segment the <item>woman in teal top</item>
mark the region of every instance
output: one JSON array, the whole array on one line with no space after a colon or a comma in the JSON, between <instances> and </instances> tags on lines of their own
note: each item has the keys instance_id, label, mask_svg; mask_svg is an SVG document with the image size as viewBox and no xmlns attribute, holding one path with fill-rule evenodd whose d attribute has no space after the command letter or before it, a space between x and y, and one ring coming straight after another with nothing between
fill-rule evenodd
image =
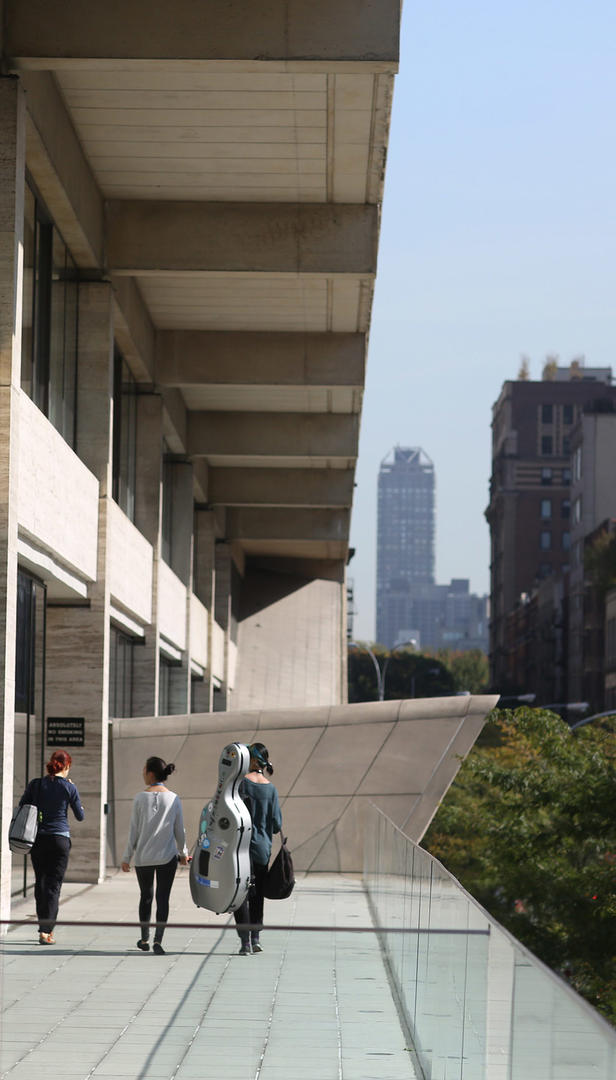
<instances>
[{"instance_id":1,"label":"woman in teal top","mask_svg":"<svg viewBox=\"0 0 616 1080\"><path fill-rule=\"evenodd\" d=\"M240 786L239 792L250 812L252 821L252 833L250 847L250 854L253 880L246 899L234 914L241 942L240 955L263 952L259 932L262 927L264 902L263 885L271 853L273 834L280 832L282 823L281 812L276 788L264 774L272 775L274 770L266 747L261 742L250 745L250 768ZM252 924L255 928L249 932L241 929L242 924Z\"/></svg>"}]
</instances>

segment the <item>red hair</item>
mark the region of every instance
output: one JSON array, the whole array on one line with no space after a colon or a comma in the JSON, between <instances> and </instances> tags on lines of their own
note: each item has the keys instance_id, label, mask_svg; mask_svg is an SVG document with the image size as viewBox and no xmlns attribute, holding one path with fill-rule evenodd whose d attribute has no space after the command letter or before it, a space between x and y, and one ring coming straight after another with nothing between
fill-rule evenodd
<instances>
[{"instance_id":1,"label":"red hair","mask_svg":"<svg viewBox=\"0 0 616 1080\"><path fill-rule=\"evenodd\" d=\"M49 775L53 776L64 770L67 766L70 768L72 761L71 755L67 751L61 750L55 750L46 766L46 768Z\"/></svg>"}]
</instances>

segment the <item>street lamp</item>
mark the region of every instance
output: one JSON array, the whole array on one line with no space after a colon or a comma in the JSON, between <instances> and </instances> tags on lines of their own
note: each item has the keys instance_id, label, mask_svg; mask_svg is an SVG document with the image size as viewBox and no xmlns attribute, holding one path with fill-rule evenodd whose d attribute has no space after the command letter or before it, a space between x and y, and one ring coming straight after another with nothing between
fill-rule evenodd
<instances>
[{"instance_id":1,"label":"street lamp","mask_svg":"<svg viewBox=\"0 0 616 1080\"><path fill-rule=\"evenodd\" d=\"M351 640L348 644L349 648L354 647L358 649L362 649L367 652L370 656L374 665L377 679L377 683L378 701L384 701L384 673L382 675L379 663L374 653L370 647L366 645L361 645ZM387 660L384 669L385 671L387 664Z\"/></svg>"},{"instance_id":2,"label":"street lamp","mask_svg":"<svg viewBox=\"0 0 616 1080\"><path fill-rule=\"evenodd\" d=\"M372 650L368 645L360 645L352 640L348 644L349 648L354 647L358 649L362 649L370 655L376 672L378 698L379 702L384 700L385 686L385 678L388 666L394 652L400 649L411 646L415 651L417 643L416 639L410 639L412 640L400 643L390 650L390 655L386 658L382 672L376 656ZM413 692L412 696L414 697L414 675L412 681Z\"/></svg>"},{"instance_id":3,"label":"street lamp","mask_svg":"<svg viewBox=\"0 0 616 1080\"><path fill-rule=\"evenodd\" d=\"M411 639L408 641L402 642L393 647L390 651L390 655L386 658L382 674L383 692L384 693L385 676L387 671L388 666L393 655L398 649L402 649L410 646L416 652L417 640L415 639ZM411 678L411 696L415 698L415 675L413 674Z\"/></svg>"}]
</instances>

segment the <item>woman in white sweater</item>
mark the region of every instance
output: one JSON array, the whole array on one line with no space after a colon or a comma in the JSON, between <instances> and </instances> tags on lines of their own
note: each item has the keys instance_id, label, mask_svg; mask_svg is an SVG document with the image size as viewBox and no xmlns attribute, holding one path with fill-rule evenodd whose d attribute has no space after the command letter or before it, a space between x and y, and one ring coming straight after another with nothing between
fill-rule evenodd
<instances>
[{"instance_id":1,"label":"woman in white sweater","mask_svg":"<svg viewBox=\"0 0 616 1080\"><path fill-rule=\"evenodd\" d=\"M188 853L186 843L181 802L178 796L166 787L164 781L175 769L174 764L166 764L160 757L149 757L142 772L147 789L138 793L134 799L127 843L121 865L123 872L130 872L130 860L134 855L134 863L140 889L139 918L141 925L141 937L136 946L144 952L149 951L149 927L154 891L154 877L156 880L156 927L153 946L154 953L163 954L162 940L169 911L169 898L178 863L186 866Z\"/></svg>"}]
</instances>

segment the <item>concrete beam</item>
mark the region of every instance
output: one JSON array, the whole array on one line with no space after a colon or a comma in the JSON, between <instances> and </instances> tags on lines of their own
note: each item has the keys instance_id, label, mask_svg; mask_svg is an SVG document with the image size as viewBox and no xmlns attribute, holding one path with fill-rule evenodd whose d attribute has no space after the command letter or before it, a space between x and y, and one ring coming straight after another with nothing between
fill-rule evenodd
<instances>
[{"instance_id":1,"label":"concrete beam","mask_svg":"<svg viewBox=\"0 0 616 1080\"><path fill-rule=\"evenodd\" d=\"M187 452L189 456L203 456L224 455L228 456L301 457L357 457L359 421L356 415L231 412L193 412L188 414L187 433Z\"/></svg>"},{"instance_id":2,"label":"concrete beam","mask_svg":"<svg viewBox=\"0 0 616 1080\"><path fill-rule=\"evenodd\" d=\"M350 511L335 509L317 510L307 509L271 508L265 509L249 508L247 509L232 509L227 511L227 538L231 541L262 541L277 540L290 541L305 540L311 542L344 542L348 539L350 526Z\"/></svg>"},{"instance_id":3,"label":"concrete beam","mask_svg":"<svg viewBox=\"0 0 616 1080\"><path fill-rule=\"evenodd\" d=\"M138 382L150 383L154 381L155 356L155 329L136 282L133 278L122 277L112 280L113 293L114 331L117 342L133 374Z\"/></svg>"},{"instance_id":4,"label":"concrete beam","mask_svg":"<svg viewBox=\"0 0 616 1080\"><path fill-rule=\"evenodd\" d=\"M161 386L187 386L209 384L233 386L237 385L314 386L364 386L366 335L358 333L221 332L161 330L156 334L156 381Z\"/></svg>"},{"instance_id":5,"label":"concrete beam","mask_svg":"<svg viewBox=\"0 0 616 1080\"><path fill-rule=\"evenodd\" d=\"M27 166L53 218L78 265L87 268L101 268L103 260L104 220L102 195L81 147L70 118L53 76L46 71L22 73L21 80L26 92L27 118L27 132L26 155Z\"/></svg>"},{"instance_id":6,"label":"concrete beam","mask_svg":"<svg viewBox=\"0 0 616 1080\"><path fill-rule=\"evenodd\" d=\"M253 0L237 0L232 4L216 0L204 6L191 0L175 0L171 8L167 0L106 0L105 4L83 4L83 0L5 0L5 54L23 62L62 59L74 62L92 58L136 59L161 61L167 59L224 61L229 59L303 61L308 60L382 62L394 71L399 57L400 0L338 0L334 8L329 0L288 0L284 3L255 4Z\"/></svg>"},{"instance_id":7,"label":"concrete beam","mask_svg":"<svg viewBox=\"0 0 616 1080\"><path fill-rule=\"evenodd\" d=\"M171 451L177 454L186 454L186 438L187 410L180 391L175 389L162 390L163 408L163 433Z\"/></svg>"},{"instance_id":8,"label":"concrete beam","mask_svg":"<svg viewBox=\"0 0 616 1080\"><path fill-rule=\"evenodd\" d=\"M333 508L338 507L350 507L353 499L354 470L343 469L210 468L208 476L208 500L211 505L244 506L285 506Z\"/></svg>"},{"instance_id":9,"label":"concrete beam","mask_svg":"<svg viewBox=\"0 0 616 1080\"><path fill-rule=\"evenodd\" d=\"M258 557L251 558L250 567L277 573L304 577L310 580L317 579L334 581L341 584L345 582L346 561L342 559L278 558Z\"/></svg>"},{"instance_id":10,"label":"concrete beam","mask_svg":"<svg viewBox=\"0 0 616 1080\"><path fill-rule=\"evenodd\" d=\"M144 200L112 200L106 204L107 253L110 269L117 274L139 275L163 273L236 272L350 274L370 278L375 274L379 218L378 207L370 205L195 202Z\"/></svg>"}]
</instances>

